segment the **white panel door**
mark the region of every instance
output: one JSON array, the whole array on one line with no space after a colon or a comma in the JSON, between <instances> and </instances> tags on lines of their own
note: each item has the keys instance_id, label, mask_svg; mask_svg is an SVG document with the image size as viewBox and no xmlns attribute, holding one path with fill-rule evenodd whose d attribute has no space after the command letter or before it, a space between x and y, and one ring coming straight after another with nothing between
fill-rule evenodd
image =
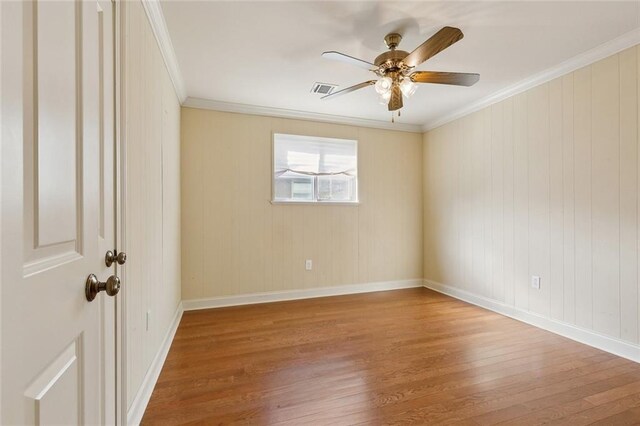
<instances>
[{"instance_id":1,"label":"white panel door","mask_svg":"<svg viewBox=\"0 0 640 426\"><path fill-rule=\"evenodd\" d=\"M116 273L115 266L106 267L105 252L114 248L115 225L114 220L114 72L113 5L111 0L73 1L42 1L6 2L0 3L2 80L1 210L1 355L0 424L115 424L115 298L101 291L91 303L86 298L85 283L90 273L103 282Z\"/></svg>"}]
</instances>

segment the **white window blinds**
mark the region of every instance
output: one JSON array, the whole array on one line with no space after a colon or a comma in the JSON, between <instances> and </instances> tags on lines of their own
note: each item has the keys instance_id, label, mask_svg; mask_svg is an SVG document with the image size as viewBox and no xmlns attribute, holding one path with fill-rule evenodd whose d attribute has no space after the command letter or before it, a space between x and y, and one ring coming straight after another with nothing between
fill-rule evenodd
<instances>
[{"instance_id":1,"label":"white window blinds","mask_svg":"<svg viewBox=\"0 0 640 426\"><path fill-rule=\"evenodd\" d=\"M273 201L294 202L357 202L357 140L351 140L283 134L274 134L273 179Z\"/></svg>"}]
</instances>

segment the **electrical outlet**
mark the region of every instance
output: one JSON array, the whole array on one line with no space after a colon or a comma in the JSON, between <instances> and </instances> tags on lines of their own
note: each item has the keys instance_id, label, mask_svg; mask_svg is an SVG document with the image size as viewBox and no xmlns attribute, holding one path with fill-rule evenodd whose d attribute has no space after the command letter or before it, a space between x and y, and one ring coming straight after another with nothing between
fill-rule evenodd
<instances>
[{"instance_id":1,"label":"electrical outlet","mask_svg":"<svg viewBox=\"0 0 640 426\"><path fill-rule=\"evenodd\" d=\"M540 289L540 282L541 280L539 276L532 276L531 279L531 287L538 290Z\"/></svg>"},{"instance_id":2,"label":"electrical outlet","mask_svg":"<svg viewBox=\"0 0 640 426\"><path fill-rule=\"evenodd\" d=\"M312 270L312 260L308 259L305 262L305 269L308 271Z\"/></svg>"},{"instance_id":3,"label":"electrical outlet","mask_svg":"<svg viewBox=\"0 0 640 426\"><path fill-rule=\"evenodd\" d=\"M149 331L151 327L151 312L149 309L146 313L146 331Z\"/></svg>"}]
</instances>

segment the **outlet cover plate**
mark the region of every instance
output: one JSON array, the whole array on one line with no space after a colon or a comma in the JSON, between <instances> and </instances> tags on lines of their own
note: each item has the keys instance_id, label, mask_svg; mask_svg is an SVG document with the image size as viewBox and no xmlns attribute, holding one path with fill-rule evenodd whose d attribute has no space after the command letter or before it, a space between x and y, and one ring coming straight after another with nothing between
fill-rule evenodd
<instances>
[{"instance_id":1,"label":"outlet cover plate","mask_svg":"<svg viewBox=\"0 0 640 426\"><path fill-rule=\"evenodd\" d=\"M538 290L540 289L540 282L541 280L539 276L532 276L531 279L531 287Z\"/></svg>"}]
</instances>

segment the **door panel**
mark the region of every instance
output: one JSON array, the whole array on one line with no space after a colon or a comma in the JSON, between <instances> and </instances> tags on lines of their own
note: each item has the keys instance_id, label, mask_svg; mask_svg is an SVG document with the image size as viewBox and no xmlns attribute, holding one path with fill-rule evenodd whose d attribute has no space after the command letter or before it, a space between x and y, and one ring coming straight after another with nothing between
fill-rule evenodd
<instances>
[{"instance_id":1,"label":"door panel","mask_svg":"<svg viewBox=\"0 0 640 426\"><path fill-rule=\"evenodd\" d=\"M24 90L24 199L25 215L24 238L25 258L24 273L28 276L69 261L80 258L82 251L82 192L78 185L81 181L83 125L75 125L82 117L82 71L78 64L80 60L80 29L82 9L80 2L40 2L24 4L24 69L25 73Z\"/></svg>"},{"instance_id":2,"label":"door panel","mask_svg":"<svg viewBox=\"0 0 640 426\"><path fill-rule=\"evenodd\" d=\"M36 248L75 241L81 225L77 219L82 217L81 212L76 216L76 209L82 205L82 192L77 190L77 173L81 171L82 165L76 151L80 148L82 127L76 128L82 109L82 76L78 69L81 38L80 28L82 8L80 3L73 2L59 3L38 2L34 5L32 17L26 29L33 32L34 46L34 60L30 63L34 69L35 83L33 102L33 130L34 158L37 162L35 169L36 176L29 180L33 182L36 193L34 211L37 219L35 223Z\"/></svg>"},{"instance_id":3,"label":"door panel","mask_svg":"<svg viewBox=\"0 0 640 426\"><path fill-rule=\"evenodd\" d=\"M36 424L48 424L67 425L80 424L80 417L81 409L78 385L79 375L78 342L74 341L63 352L43 373L39 375L29 387L25 393L33 410Z\"/></svg>"},{"instance_id":4,"label":"door panel","mask_svg":"<svg viewBox=\"0 0 640 426\"><path fill-rule=\"evenodd\" d=\"M113 4L109 1L0 2L2 53L2 143L1 163L2 217L0 237L2 242L1 343L2 382L0 424L102 424L115 422L115 300L102 293L91 303L85 299L85 281L91 272L104 282L116 270L105 266L104 255L107 249L114 249L114 165Z\"/></svg>"}]
</instances>

